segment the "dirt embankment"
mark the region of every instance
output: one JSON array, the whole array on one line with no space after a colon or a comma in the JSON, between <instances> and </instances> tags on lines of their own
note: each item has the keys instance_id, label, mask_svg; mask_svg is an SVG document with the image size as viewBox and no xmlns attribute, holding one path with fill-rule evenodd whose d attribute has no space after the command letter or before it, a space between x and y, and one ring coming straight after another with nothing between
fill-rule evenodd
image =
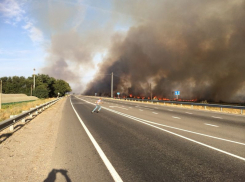
<instances>
[{"instance_id":1,"label":"dirt embankment","mask_svg":"<svg viewBox=\"0 0 245 182\"><path fill-rule=\"evenodd\" d=\"M24 94L1 94L2 96L2 103L7 103L20 102L25 101L38 100L38 98L34 96L28 96Z\"/></svg>"}]
</instances>

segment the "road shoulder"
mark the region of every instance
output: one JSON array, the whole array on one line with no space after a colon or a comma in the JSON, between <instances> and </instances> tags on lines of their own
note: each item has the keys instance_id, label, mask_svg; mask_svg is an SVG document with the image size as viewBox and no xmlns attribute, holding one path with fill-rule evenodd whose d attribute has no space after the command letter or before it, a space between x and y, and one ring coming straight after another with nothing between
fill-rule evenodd
<instances>
[{"instance_id":1,"label":"road shoulder","mask_svg":"<svg viewBox=\"0 0 245 182\"><path fill-rule=\"evenodd\" d=\"M0 148L0 169L1 173L0 177L0 181L6 181L10 182L21 181L43 181L47 176L50 171L52 154L54 150L60 121L62 116L62 111L66 100L66 97L54 105L46 110L24 126L5 141L1 143Z\"/></svg>"}]
</instances>

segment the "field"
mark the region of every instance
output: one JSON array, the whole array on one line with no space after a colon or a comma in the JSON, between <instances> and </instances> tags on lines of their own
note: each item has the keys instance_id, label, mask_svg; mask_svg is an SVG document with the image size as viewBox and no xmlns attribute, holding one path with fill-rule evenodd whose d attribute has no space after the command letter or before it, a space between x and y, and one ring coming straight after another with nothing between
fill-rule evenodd
<instances>
[{"instance_id":1,"label":"field","mask_svg":"<svg viewBox=\"0 0 245 182\"><path fill-rule=\"evenodd\" d=\"M174 105L166 103L165 105L176 107L181 107L193 109L202 110L206 110L218 112L222 112L235 114L243 114L243 115L245 114L245 110L241 113L241 109L224 108L222 108L222 111L220 108L216 107L208 107L207 105L206 109L204 106L195 106L195 104L192 108L191 105L182 105L182 106L179 104L172 104ZM160 105L164 105L162 102Z\"/></svg>"},{"instance_id":2,"label":"field","mask_svg":"<svg viewBox=\"0 0 245 182\"><path fill-rule=\"evenodd\" d=\"M35 101L32 101L20 102L16 103L2 104L2 109L0 109L0 122L9 118L10 118L10 115L17 115L21 113L23 112L21 111L26 111L37 106L52 100L54 99L39 99Z\"/></svg>"}]
</instances>

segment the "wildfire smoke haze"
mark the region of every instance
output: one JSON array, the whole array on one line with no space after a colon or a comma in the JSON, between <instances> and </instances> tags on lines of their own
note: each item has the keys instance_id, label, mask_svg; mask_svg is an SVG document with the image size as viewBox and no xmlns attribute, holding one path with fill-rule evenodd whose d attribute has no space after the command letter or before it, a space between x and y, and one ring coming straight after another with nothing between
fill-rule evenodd
<instances>
[{"instance_id":1,"label":"wildfire smoke haze","mask_svg":"<svg viewBox=\"0 0 245 182\"><path fill-rule=\"evenodd\" d=\"M136 22L129 30L124 38L119 35L114 35L110 50L100 66L98 74L93 81L88 84L84 93L93 95L95 93L110 94L110 76L100 76L113 72L118 77L114 78L114 92L128 93L128 89L133 95L142 96L149 96L149 84L152 83L152 92L154 96L169 98L174 90L181 90L181 97L187 99L191 99L234 102L244 102L245 96L245 0L239 0L230 1L226 0L212 0L202 1L180 0L173 1L169 0L157 1L141 1L114 1L114 10L127 15Z\"/></svg>"}]
</instances>

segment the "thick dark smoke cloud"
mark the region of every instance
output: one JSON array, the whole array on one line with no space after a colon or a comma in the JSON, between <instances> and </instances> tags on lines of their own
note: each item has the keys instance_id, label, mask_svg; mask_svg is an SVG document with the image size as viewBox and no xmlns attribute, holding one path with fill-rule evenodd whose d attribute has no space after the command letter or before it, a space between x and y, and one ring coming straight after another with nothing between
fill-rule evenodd
<instances>
[{"instance_id":1,"label":"thick dark smoke cloud","mask_svg":"<svg viewBox=\"0 0 245 182\"><path fill-rule=\"evenodd\" d=\"M88 94L100 93L105 95L110 93L110 76L103 76L100 74L107 74L112 72L118 77L114 77L114 92L126 93L143 96L149 96L149 82L153 87L153 96L166 97L170 98L173 90L180 90L181 94L181 98L218 101L235 101L244 102L245 98L245 8L245 0L239 0L230 1L224 0L209 0L203 1L181 0L166 0L164 1L122 1L115 3L115 8L118 12L127 14L138 23L134 26L130 28L125 39L115 39L107 56L100 68L99 75L88 85L87 90L83 93Z\"/></svg>"}]
</instances>

